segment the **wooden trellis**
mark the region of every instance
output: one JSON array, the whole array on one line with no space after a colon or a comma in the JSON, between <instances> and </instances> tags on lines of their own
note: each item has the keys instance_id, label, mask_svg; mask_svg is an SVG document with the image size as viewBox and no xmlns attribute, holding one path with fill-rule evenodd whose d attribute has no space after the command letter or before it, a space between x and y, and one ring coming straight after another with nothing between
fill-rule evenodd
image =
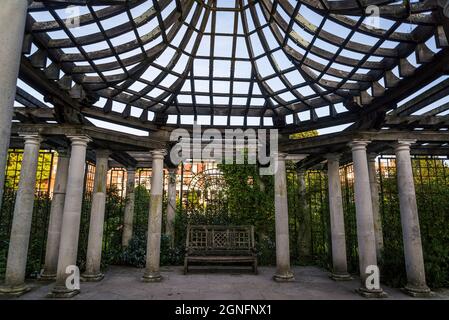
<instances>
[{"instance_id":1,"label":"wooden trellis","mask_svg":"<svg viewBox=\"0 0 449 320\"><path fill-rule=\"evenodd\" d=\"M77 114L146 130L153 130L162 125L182 125L205 116L207 125L236 126L274 126L291 132L325 127L351 122L360 122L366 127L380 125L372 120L384 121L385 112L394 108L397 102L442 76L449 61L447 34L448 20L437 1L404 2L371 0L359 1L302 0L298 1L276 0L203 0L51 1L32 2L28 19L20 77L49 99L56 109L55 115L57 122L79 122L80 118L66 111L71 107ZM19 86L16 99L25 106L39 108L33 119L46 118L49 108ZM372 27L367 20L370 5L376 5L380 16L379 27ZM31 117L18 110L15 116L26 123ZM79 21L80 28L68 28L67 19ZM67 13L67 5L77 5L78 14ZM388 120L401 123L394 113Z\"/></svg>"}]
</instances>

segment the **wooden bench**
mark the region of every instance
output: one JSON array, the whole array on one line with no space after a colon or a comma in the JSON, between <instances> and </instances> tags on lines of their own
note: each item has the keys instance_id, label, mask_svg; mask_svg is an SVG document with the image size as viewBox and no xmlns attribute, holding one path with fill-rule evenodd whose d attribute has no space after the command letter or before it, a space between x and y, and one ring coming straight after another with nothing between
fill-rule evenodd
<instances>
[{"instance_id":1,"label":"wooden bench","mask_svg":"<svg viewBox=\"0 0 449 320\"><path fill-rule=\"evenodd\" d=\"M189 225L187 229L185 262L184 265L184 274L187 274L190 264L206 264L210 263L217 264L249 264L252 268L253 272L257 275L257 257L255 248L254 233L254 226L234 226L202 225Z\"/></svg>"}]
</instances>

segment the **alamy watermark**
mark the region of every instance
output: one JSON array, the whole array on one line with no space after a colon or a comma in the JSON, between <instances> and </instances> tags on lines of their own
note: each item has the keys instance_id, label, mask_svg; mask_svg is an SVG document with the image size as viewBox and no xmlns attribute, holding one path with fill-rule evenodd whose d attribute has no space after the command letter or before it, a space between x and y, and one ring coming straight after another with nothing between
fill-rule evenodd
<instances>
[{"instance_id":1,"label":"alamy watermark","mask_svg":"<svg viewBox=\"0 0 449 320\"><path fill-rule=\"evenodd\" d=\"M65 12L65 17L64 22L65 26L69 29L79 28L80 26L80 7L78 6L69 6L64 10Z\"/></svg>"},{"instance_id":2,"label":"alamy watermark","mask_svg":"<svg viewBox=\"0 0 449 320\"><path fill-rule=\"evenodd\" d=\"M79 268L75 265L70 265L66 267L66 269L65 273L68 274L68 275L65 281L65 285L68 290L79 290L80 288L80 273Z\"/></svg>"},{"instance_id":3,"label":"alamy watermark","mask_svg":"<svg viewBox=\"0 0 449 320\"><path fill-rule=\"evenodd\" d=\"M380 28L381 18L380 11L380 7L376 5L370 5L365 8L365 13L366 17L364 21L364 24L370 29L376 29ZM440 7L443 8L443 13L448 19L449 17L449 0L437 0ZM407 1L408 5L410 5L409 1Z\"/></svg>"},{"instance_id":4,"label":"alamy watermark","mask_svg":"<svg viewBox=\"0 0 449 320\"><path fill-rule=\"evenodd\" d=\"M223 132L215 128L209 128L202 131L201 125L194 123L192 133L186 129L180 128L173 130L170 136L170 142L176 142L170 152L170 159L172 163L176 163L185 162L190 160L194 162L205 161L213 161L218 163L233 164L261 164L260 175L272 175L277 172L278 140L279 137L277 129L248 129L244 130L240 129L225 129Z\"/></svg>"},{"instance_id":5,"label":"alamy watermark","mask_svg":"<svg viewBox=\"0 0 449 320\"><path fill-rule=\"evenodd\" d=\"M370 29L376 29L380 28L380 8L375 5L371 5L367 7L366 6L365 13L367 16L364 22L366 26Z\"/></svg>"},{"instance_id":6,"label":"alamy watermark","mask_svg":"<svg viewBox=\"0 0 449 320\"><path fill-rule=\"evenodd\" d=\"M380 290L380 273L379 269L377 265L368 265L366 268L365 273L368 275L365 281L365 285L366 289L371 290Z\"/></svg>"}]
</instances>

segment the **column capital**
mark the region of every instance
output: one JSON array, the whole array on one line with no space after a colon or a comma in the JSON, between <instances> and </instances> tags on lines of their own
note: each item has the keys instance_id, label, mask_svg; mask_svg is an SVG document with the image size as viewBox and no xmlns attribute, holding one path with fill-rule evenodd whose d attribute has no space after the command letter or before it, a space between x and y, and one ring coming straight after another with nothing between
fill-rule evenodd
<instances>
[{"instance_id":1,"label":"column capital","mask_svg":"<svg viewBox=\"0 0 449 320\"><path fill-rule=\"evenodd\" d=\"M155 150L151 150L151 154L153 159L164 159L167 153L165 149L153 149Z\"/></svg>"},{"instance_id":2,"label":"column capital","mask_svg":"<svg viewBox=\"0 0 449 320\"><path fill-rule=\"evenodd\" d=\"M39 145L43 139L42 138L38 133L30 134L26 133L28 134L20 134L20 136L24 138L24 143L26 144L30 144Z\"/></svg>"},{"instance_id":3,"label":"column capital","mask_svg":"<svg viewBox=\"0 0 449 320\"><path fill-rule=\"evenodd\" d=\"M366 152L366 146L372 141L366 140L353 140L348 144L350 148L351 146L352 151L365 150Z\"/></svg>"},{"instance_id":4,"label":"column capital","mask_svg":"<svg viewBox=\"0 0 449 320\"><path fill-rule=\"evenodd\" d=\"M328 161L339 161L341 157L341 154L337 153L327 153L325 156Z\"/></svg>"},{"instance_id":5,"label":"column capital","mask_svg":"<svg viewBox=\"0 0 449 320\"><path fill-rule=\"evenodd\" d=\"M109 156L110 156L112 152L110 150L106 149L96 149L95 152L97 158L109 158Z\"/></svg>"},{"instance_id":6,"label":"column capital","mask_svg":"<svg viewBox=\"0 0 449 320\"><path fill-rule=\"evenodd\" d=\"M56 152L57 152L59 158L69 158L70 156L70 149L59 147L61 148L56 148Z\"/></svg>"},{"instance_id":7,"label":"column capital","mask_svg":"<svg viewBox=\"0 0 449 320\"><path fill-rule=\"evenodd\" d=\"M93 140L89 137L85 135L79 135L75 136L67 136L67 138L69 138L71 140L72 146L76 145L83 146L87 146L88 143L92 141Z\"/></svg>"},{"instance_id":8,"label":"column capital","mask_svg":"<svg viewBox=\"0 0 449 320\"><path fill-rule=\"evenodd\" d=\"M393 149L394 147L395 152L400 151L410 151L410 148L412 144L416 143L417 140L411 139L402 139L404 140L399 140L393 144Z\"/></svg>"},{"instance_id":9,"label":"column capital","mask_svg":"<svg viewBox=\"0 0 449 320\"><path fill-rule=\"evenodd\" d=\"M371 153L368 153L367 157L368 161L372 161L371 162L375 161L378 156L378 154L374 152L369 152Z\"/></svg>"}]
</instances>

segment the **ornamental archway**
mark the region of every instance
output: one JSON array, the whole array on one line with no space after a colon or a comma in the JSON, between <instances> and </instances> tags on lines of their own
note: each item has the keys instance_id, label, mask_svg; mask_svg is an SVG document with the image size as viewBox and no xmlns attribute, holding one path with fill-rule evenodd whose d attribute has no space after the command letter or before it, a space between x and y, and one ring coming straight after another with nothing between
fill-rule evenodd
<instances>
[{"instance_id":1,"label":"ornamental archway","mask_svg":"<svg viewBox=\"0 0 449 320\"><path fill-rule=\"evenodd\" d=\"M222 173L218 168L211 168L197 173L192 177L187 190L186 203L185 207L187 216L192 219L199 220L205 223L217 222L222 221L228 216L227 209L227 185Z\"/></svg>"}]
</instances>

